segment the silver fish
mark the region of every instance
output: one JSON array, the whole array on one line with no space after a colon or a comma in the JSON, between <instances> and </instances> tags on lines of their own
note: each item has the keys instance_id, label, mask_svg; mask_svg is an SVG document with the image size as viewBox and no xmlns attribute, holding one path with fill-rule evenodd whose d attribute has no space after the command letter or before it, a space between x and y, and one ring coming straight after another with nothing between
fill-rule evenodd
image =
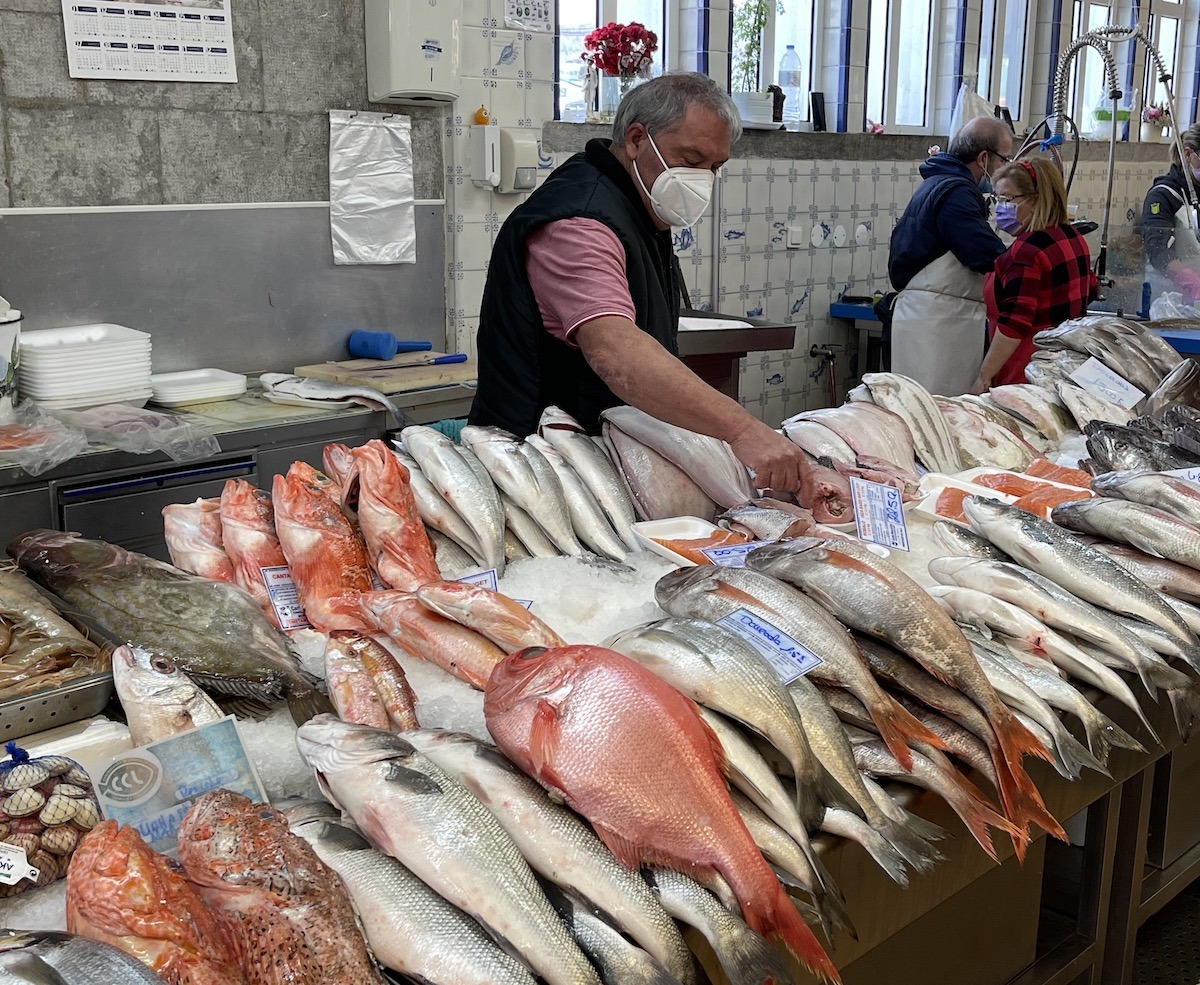
<instances>
[{"instance_id":1,"label":"silver fish","mask_svg":"<svg viewBox=\"0 0 1200 985\"><path fill-rule=\"evenodd\" d=\"M502 429L466 426L461 433L462 444L476 455L501 493L536 521L562 554L575 555L582 553L582 548L574 532L561 482L551 469L543 469L536 473L527 457L522 453L521 442Z\"/></svg>"},{"instance_id":2,"label":"silver fish","mask_svg":"<svg viewBox=\"0 0 1200 985\"><path fill-rule=\"evenodd\" d=\"M451 505L472 531L479 545L483 563L500 571L504 565L503 533L504 529L504 515L499 493L490 479L481 480L477 472L450 439L434 429L422 426L413 426L402 430L401 439L407 452L418 461L422 472L445 501Z\"/></svg>"},{"instance_id":3,"label":"silver fish","mask_svg":"<svg viewBox=\"0 0 1200 985\"><path fill-rule=\"evenodd\" d=\"M1188 467L1196 464L1195 458L1145 430L1131 427L1121 427L1102 423L1090 425L1085 432L1087 436L1086 442L1089 454L1099 466L1096 472L1106 472L1119 470L1169 470Z\"/></svg>"},{"instance_id":4,"label":"silver fish","mask_svg":"<svg viewBox=\"0 0 1200 985\"><path fill-rule=\"evenodd\" d=\"M614 451L614 462L639 516L643 520L663 519L678 516L693 516L712 522L719 508L687 473L653 449L605 421L602 425L604 434Z\"/></svg>"},{"instance_id":5,"label":"silver fish","mask_svg":"<svg viewBox=\"0 0 1200 985\"><path fill-rule=\"evenodd\" d=\"M1113 611L1122 611L1159 626L1190 645L1197 641L1181 618L1163 602L1154 591L1131 575L1115 562L1056 525L994 499L968 496L963 505L972 529L1006 552L1017 562L1043 575L1078 597Z\"/></svg>"},{"instance_id":6,"label":"silver fish","mask_svg":"<svg viewBox=\"0 0 1200 985\"><path fill-rule=\"evenodd\" d=\"M429 536L435 550L435 560L443 577L456 577L474 570L480 566L480 562L465 550L459 543L437 530L429 530Z\"/></svg>"},{"instance_id":7,"label":"silver fish","mask_svg":"<svg viewBox=\"0 0 1200 985\"><path fill-rule=\"evenodd\" d=\"M506 516L506 523L504 544L506 564L514 561L532 557L530 553L519 539L513 532Z\"/></svg>"},{"instance_id":8,"label":"silver fish","mask_svg":"<svg viewBox=\"0 0 1200 985\"><path fill-rule=\"evenodd\" d=\"M115 687L127 719L133 745L141 746L196 727L221 720L225 713L167 656L127 644L116 649L112 656L112 669Z\"/></svg>"},{"instance_id":9,"label":"silver fish","mask_svg":"<svg viewBox=\"0 0 1200 985\"><path fill-rule=\"evenodd\" d=\"M331 716L319 716L298 729L297 739L303 758L317 771L323 787L377 848L401 862L447 900L473 916L510 945L549 985L600 985L597 975L551 908L517 846L486 808L464 787L397 735L338 721Z\"/></svg>"},{"instance_id":10,"label":"silver fish","mask_svg":"<svg viewBox=\"0 0 1200 985\"><path fill-rule=\"evenodd\" d=\"M835 432L825 425L813 420L799 419L791 419L782 423L782 430L789 439L815 458L825 458L856 465L857 457L853 449Z\"/></svg>"},{"instance_id":11,"label":"silver fish","mask_svg":"<svg viewBox=\"0 0 1200 985\"><path fill-rule=\"evenodd\" d=\"M619 537L632 552L641 549L633 534L631 527L636 518L632 503L621 479L611 461L596 445L574 418L555 407L546 407L539 420L538 434L559 451L593 494Z\"/></svg>"},{"instance_id":12,"label":"silver fish","mask_svg":"<svg viewBox=\"0 0 1200 985\"><path fill-rule=\"evenodd\" d=\"M713 501L726 509L755 498L755 488L748 471L736 458L727 443L719 439L662 422L630 406L618 406L601 413L604 420L652 448L689 474Z\"/></svg>"},{"instance_id":13,"label":"silver fish","mask_svg":"<svg viewBox=\"0 0 1200 985\"><path fill-rule=\"evenodd\" d=\"M556 448L538 435L530 435L520 448L535 472L540 474L543 469L551 471L557 479L562 490L574 531L582 543L603 556L615 561L625 561L626 553L622 540L616 533L592 492Z\"/></svg>"},{"instance_id":14,"label":"silver fish","mask_svg":"<svg viewBox=\"0 0 1200 985\"><path fill-rule=\"evenodd\" d=\"M564 807L553 802L542 787L519 770L495 748L465 734L423 729L406 731L404 736L416 749L472 792L510 835L534 870L547 880L582 897L607 914L680 981L692 981L690 954L678 930L636 872L627 871L579 817Z\"/></svg>"},{"instance_id":15,"label":"silver fish","mask_svg":"<svg viewBox=\"0 0 1200 985\"><path fill-rule=\"evenodd\" d=\"M416 460L406 453L394 450L393 453L409 473L409 482L420 516L427 527L439 532L448 539L452 541L478 565L484 564L484 555L477 536L463 518L441 495L423 472Z\"/></svg>"},{"instance_id":16,"label":"silver fish","mask_svg":"<svg viewBox=\"0 0 1200 985\"><path fill-rule=\"evenodd\" d=\"M1074 418L1081 431L1090 421L1098 420L1118 425L1125 425L1136 416L1124 407L1088 391L1070 382L1060 382L1055 389L1060 399Z\"/></svg>"},{"instance_id":17,"label":"silver fish","mask_svg":"<svg viewBox=\"0 0 1200 985\"><path fill-rule=\"evenodd\" d=\"M393 403L388 396L372 388L342 384L282 373L265 373L258 377L266 392L310 400L349 401L376 409L387 409L397 427L403 427L412 423L411 419Z\"/></svg>"},{"instance_id":18,"label":"silver fish","mask_svg":"<svg viewBox=\"0 0 1200 985\"><path fill-rule=\"evenodd\" d=\"M511 532L522 545L531 557L560 557L560 551L541 526L532 517L505 494L501 493L501 502L506 531Z\"/></svg>"},{"instance_id":19,"label":"silver fish","mask_svg":"<svg viewBox=\"0 0 1200 985\"><path fill-rule=\"evenodd\" d=\"M1200 370L1192 358L1182 361L1163 378L1156 389L1148 396L1144 408L1144 413L1150 416L1159 416L1170 407L1182 404L1194 406L1200 396Z\"/></svg>"},{"instance_id":20,"label":"silver fish","mask_svg":"<svg viewBox=\"0 0 1200 985\"><path fill-rule=\"evenodd\" d=\"M1150 554L1200 569L1200 530L1160 509L1120 499L1095 497L1061 505L1053 509L1052 518L1055 523L1072 530L1127 544Z\"/></svg>"},{"instance_id":21,"label":"silver fish","mask_svg":"<svg viewBox=\"0 0 1200 985\"><path fill-rule=\"evenodd\" d=\"M1022 471L1038 456L1038 451L1011 431L995 423L975 407L937 396L935 403L950 428L951 436L958 450L962 466L968 468L986 465Z\"/></svg>"},{"instance_id":22,"label":"silver fish","mask_svg":"<svg viewBox=\"0 0 1200 985\"><path fill-rule=\"evenodd\" d=\"M872 402L850 402L834 408L822 408L803 412L783 422L783 428L798 421L814 421L830 429L852 449L858 459L866 457L891 461L909 473L915 473L916 467L914 448L914 438L909 425L902 416Z\"/></svg>"},{"instance_id":23,"label":"silver fish","mask_svg":"<svg viewBox=\"0 0 1200 985\"><path fill-rule=\"evenodd\" d=\"M913 436L917 455L929 470L947 473L961 471L962 464L949 427L929 392L916 381L898 374L888 373L868 373L863 376L863 381L868 387L875 403L901 416L908 424Z\"/></svg>"},{"instance_id":24,"label":"silver fish","mask_svg":"<svg viewBox=\"0 0 1200 985\"><path fill-rule=\"evenodd\" d=\"M1093 478L1091 485L1094 490L1102 496L1119 498L1162 510L1195 527L1200 527L1200 484L1180 477L1156 472L1135 470L1110 472Z\"/></svg>"},{"instance_id":25,"label":"silver fish","mask_svg":"<svg viewBox=\"0 0 1200 985\"><path fill-rule=\"evenodd\" d=\"M934 521L933 530L933 537L938 546L950 556L1001 561L1008 561L1008 556L985 539L958 523L943 519Z\"/></svg>"},{"instance_id":26,"label":"silver fish","mask_svg":"<svg viewBox=\"0 0 1200 985\"><path fill-rule=\"evenodd\" d=\"M757 540L773 541L811 533L816 526L811 511L798 509L794 512L782 509L756 504L770 502L770 500L759 500L754 503L734 507L722 513L719 519L729 529L745 533Z\"/></svg>"},{"instance_id":27,"label":"silver fish","mask_svg":"<svg viewBox=\"0 0 1200 985\"><path fill-rule=\"evenodd\" d=\"M368 943L377 959L389 969L438 985L533 985L534 977L525 965L502 950L476 921L451 904L396 860L376 850L360 834L336 821L337 813L331 809L332 817L308 817L285 810L292 831L307 840L321 860L341 877L354 902Z\"/></svg>"},{"instance_id":28,"label":"silver fish","mask_svg":"<svg viewBox=\"0 0 1200 985\"><path fill-rule=\"evenodd\" d=\"M114 946L77 935L49 931L0 929L0 982L33 985L162 985L161 979L143 963Z\"/></svg>"},{"instance_id":29,"label":"silver fish","mask_svg":"<svg viewBox=\"0 0 1200 985\"><path fill-rule=\"evenodd\" d=\"M1059 442L1077 430L1074 420L1063 405L1057 395L1028 384L1011 384L991 388L988 392L988 400L1032 427L1045 438L1053 442Z\"/></svg>"}]
</instances>

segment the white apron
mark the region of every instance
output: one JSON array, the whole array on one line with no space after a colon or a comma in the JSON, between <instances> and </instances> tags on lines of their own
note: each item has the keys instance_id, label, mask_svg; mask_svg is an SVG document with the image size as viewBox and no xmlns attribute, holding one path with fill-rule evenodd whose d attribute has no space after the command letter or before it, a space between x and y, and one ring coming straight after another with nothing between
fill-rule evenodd
<instances>
[{"instance_id":1,"label":"white apron","mask_svg":"<svg viewBox=\"0 0 1200 985\"><path fill-rule=\"evenodd\" d=\"M984 276L965 267L950 251L917 273L896 300L893 313L891 340L891 370L920 382L934 395L957 396L966 393L977 378L985 350L986 317L983 299Z\"/></svg>"}]
</instances>

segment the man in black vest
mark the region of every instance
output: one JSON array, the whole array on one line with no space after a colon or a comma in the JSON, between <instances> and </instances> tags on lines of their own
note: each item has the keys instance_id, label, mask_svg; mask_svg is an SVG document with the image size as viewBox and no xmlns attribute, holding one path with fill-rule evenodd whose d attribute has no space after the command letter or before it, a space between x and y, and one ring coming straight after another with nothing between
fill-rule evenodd
<instances>
[{"instance_id":1,"label":"man in black vest","mask_svg":"<svg viewBox=\"0 0 1200 985\"><path fill-rule=\"evenodd\" d=\"M500 427L522 437L534 431L543 408L556 404L595 433L602 410L625 402L658 419L729 442L738 459L754 471L757 487L792 492L804 506L813 499L813 472L801 449L690 371L676 355L681 276L672 246L671 227L691 226L707 211L715 176L743 131L739 115L728 95L704 74L676 73L655 78L633 89L620 104L613 126L614 140L594 140L560 167L504 223L494 245L483 298L477 344L479 380L469 422Z\"/></svg>"}]
</instances>

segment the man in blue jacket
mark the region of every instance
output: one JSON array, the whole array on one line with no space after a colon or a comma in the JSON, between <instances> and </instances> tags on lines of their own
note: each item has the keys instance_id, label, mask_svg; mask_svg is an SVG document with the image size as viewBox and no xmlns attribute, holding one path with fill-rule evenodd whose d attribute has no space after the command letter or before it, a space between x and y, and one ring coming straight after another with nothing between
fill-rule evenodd
<instances>
[{"instance_id":1,"label":"man in blue jacket","mask_svg":"<svg viewBox=\"0 0 1200 985\"><path fill-rule=\"evenodd\" d=\"M979 188L980 182L1009 160L1013 151L1012 129L996 118L978 118L967 122L953 137L946 152L933 155L920 168L923 179L891 236L888 277L899 294L893 309L891 333L891 370L919 381L933 393L950 396L968 393L985 350L984 278L1006 248L989 223L988 207Z\"/></svg>"}]
</instances>

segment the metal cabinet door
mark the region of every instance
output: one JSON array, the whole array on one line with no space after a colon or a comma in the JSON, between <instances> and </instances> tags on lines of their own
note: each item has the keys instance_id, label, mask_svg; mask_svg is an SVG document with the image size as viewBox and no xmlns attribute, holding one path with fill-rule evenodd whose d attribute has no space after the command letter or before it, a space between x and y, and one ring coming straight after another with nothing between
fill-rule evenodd
<instances>
[{"instance_id":1,"label":"metal cabinet door","mask_svg":"<svg viewBox=\"0 0 1200 985\"><path fill-rule=\"evenodd\" d=\"M43 485L36 488L16 491L0 494L0 551L21 534L33 529L55 527L54 501L47 486Z\"/></svg>"}]
</instances>

